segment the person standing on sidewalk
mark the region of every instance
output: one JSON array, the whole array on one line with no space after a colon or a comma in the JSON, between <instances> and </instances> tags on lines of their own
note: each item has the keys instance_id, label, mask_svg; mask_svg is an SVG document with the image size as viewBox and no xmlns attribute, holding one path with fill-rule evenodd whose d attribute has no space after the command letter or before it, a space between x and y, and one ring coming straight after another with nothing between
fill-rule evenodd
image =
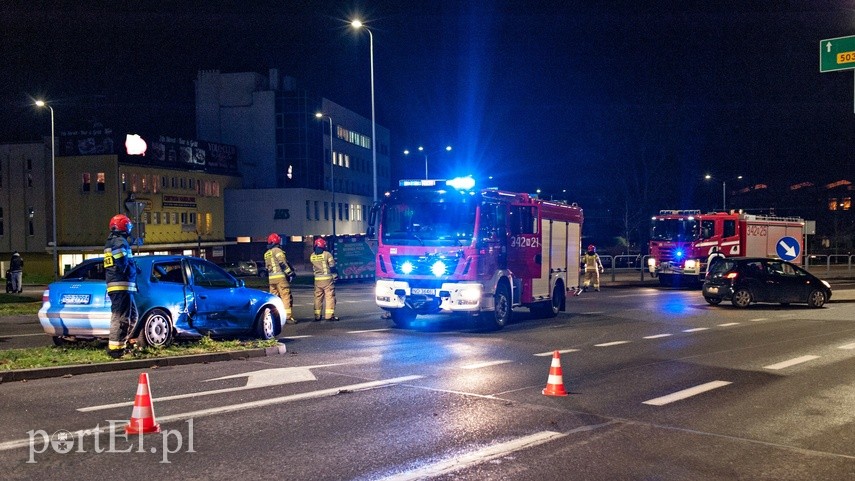
<instances>
[{"instance_id":1,"label":"person standing on sidewalk","mask_svg":"<svg viewBox=\"0 0 855 481\"><path fill-rule=\"evenodd\" d=\"M19 252L15 251L11 257L10 266L11 284L13 293L22 293L22 277L24 262Z\"/></svg>"},{"instance_id":2,"label":"person standing on sidewalk","mask_svg":"<svg viewBox=\"0 0 855 481\"><path fill-rule=\"evenodd\" d=\"M296 324L297 320L293 317L291 289L290 284L296 276L288 261L284 252L281 248L281 237L275 233L271 233L267 239L267 250L264 255L265 266L268 272L268 276L269 292L280 297L286 309L285 316L287 324Z\"/></svg>"},{"instance_id":3,"label":"person standing on sidewalk","mask_svg":"<svg viewBox=\"0 0 855 481\"><path fill-rule=\"evenodd\" d=\"M335 281L338 275L333 255L327 249L327 243L323 238L319 238L314 241L314 246L313 253L310 258L313 270L314 278L314 321L320 321L322 318L327 321L337 321L340 319L335 316Z\"/></svg>"}]
</instances>

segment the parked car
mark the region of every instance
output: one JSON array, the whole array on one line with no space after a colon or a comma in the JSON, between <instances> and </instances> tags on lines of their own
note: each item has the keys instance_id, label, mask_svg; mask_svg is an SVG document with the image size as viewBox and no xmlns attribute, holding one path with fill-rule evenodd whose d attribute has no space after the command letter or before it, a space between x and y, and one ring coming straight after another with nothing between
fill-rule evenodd
<instances>
[{"instance_id":1,"label":"parked car","mask_svg":"<svg viewBox=\"0 0 855 481\"><path fill-rule=\"evenodd\" d=\"M136 339L140 345L166 346L175 338L198 338L204 335L215 337L251 335L258 338L271 339L279 334L285 321L285 309L279 297L259 290L245 287L243 280L237 279L209 261L199 258L187 256L154 255L136 257L138 292L134 295L137 315L129 337ZM67 273L61 280L51 283L43 295L43 305L37 315L45 332L58 344L80 339L109 338L111 304L106 292L105 272L102 258L86 260Z\"/></svg>"},{"instance_id":2,"label":"parked car","mask_svg":"<svg viewBox=\"0 0 855 481\"><path fill-rule=\"evenodd\" d=\"M239 261L220 265L227 272L237 277L246 276L257 276L259 274L256 262L250 261Z\"/></svg>"},{"instance_id":3,"label":"parked car","mask_svg":"<svg viewBox=\"0 0 855 481\"><path fill-rule=\"evenodd\" d=\"M829 283L816 277L795 264L778 259L753 257L749 258L720 258L714 261L707 274L702 290L705 301L715 306L725 300L730 300L734 306L744 308L755 302L768 302L785 304L796 303L806 303L811 307L820 308L831 298L832 290Z\"/></svg>"}]
</instances>

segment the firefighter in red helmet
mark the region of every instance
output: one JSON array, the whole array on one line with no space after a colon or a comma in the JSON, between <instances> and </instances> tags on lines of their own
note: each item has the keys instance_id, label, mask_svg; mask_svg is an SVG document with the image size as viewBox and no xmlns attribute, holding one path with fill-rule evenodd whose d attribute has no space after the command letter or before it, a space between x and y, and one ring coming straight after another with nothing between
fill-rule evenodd
<instances>
[{"instance_id":1,"label":"firefighter in red helmet","mask_svg":"<svg viewBox=\"0 0 855 481\"><path fill-rule=\"evenodd\" d=\"M604 270L603 265L596 251L596 246L592 244L588 246L587 251L583 256L584 275L583 290L587 291L588 287L593 283L595 291L600 291L600 275Z\"/></svg>"},{"instance_id":2,"label":"firefighter in red helmet","mask_svg":"<svg viewBox=\"0 0 855 481\"><path fill-rule=\"evenodd\" d=\"M335 281L338 275L333 256L327 249L327 242L322 238L317 238L314 242L313 253L310 258L313 270L314 278L314 320L319 322L322 318L327 321L336 321L340 320L335 316Z\"/></svg>"},{"instance_id":3,"label":"firefighter in red helmet","mask_svg":"<svg viewBox=\"0 0 855 481\"><path fill-rule=\"evenodd\" d=\"M111 320L107 352L110 357L118 358L124 355L127 345L127 339L132 318L136 316L134 305L133 295L136 290L135 278L137 273L128 238L134 226L131 221L125 214L117 214L110 219L109 225L110 233L105 244L103 262L107 287L107 292L111 302Z\"/></svg>"},{"instance_id":4,"label":"firefighter in red helmet","mask_svg":"<svg viewBox=\"0 0 855 481\"><path fill-rule=\"evenodd\" d=\"M264 255L265 266L268 272L268 276L269 292L280 297L286 309L285 316L287 324L296 324L297 322L293 316L292 305L292 298L290 284L296 276L295 272L288 262L285 254L281 247L281 237L275 233L271 233L267 239L267 250Z\"/></svg>"}]
</instances>

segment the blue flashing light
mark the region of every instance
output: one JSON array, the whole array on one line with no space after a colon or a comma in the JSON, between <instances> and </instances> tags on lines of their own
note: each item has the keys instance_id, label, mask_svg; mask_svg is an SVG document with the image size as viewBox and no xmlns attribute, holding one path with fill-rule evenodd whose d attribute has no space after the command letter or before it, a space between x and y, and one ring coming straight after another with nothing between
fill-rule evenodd
<instances>
[{"instance_id":1,"label":"blue flashing light","mask_svg":"<svg viewBox=\"0 0 855 481\"><path fill-rule=\"evenodd\" d=\"M475 180L471 177L460 177L445 181L447 185L457 190L471 190L475 185Z\"/></svg>"},{"instance_id":2,"label":"blue flashing light","mask_svg":"<svg viewBox=\"0 0 855 481\"><path fill-rule=\"evenodd\" d=\"M677 250L675 253L675 257L677 258L681 258L684 256L684 252L681 250Z\"/></svg>"},{"instance_id":3,"label":"blue flashing light","mask_svg":"<svg viewBox=\"0 0 855 481\"><path fill-rule=\"evenodd\" d=\"M437 181L433 179L418 179L414 180L410 179L399 180L399 187L432 187L436 185Z\"/></svg>"}]
</instances>

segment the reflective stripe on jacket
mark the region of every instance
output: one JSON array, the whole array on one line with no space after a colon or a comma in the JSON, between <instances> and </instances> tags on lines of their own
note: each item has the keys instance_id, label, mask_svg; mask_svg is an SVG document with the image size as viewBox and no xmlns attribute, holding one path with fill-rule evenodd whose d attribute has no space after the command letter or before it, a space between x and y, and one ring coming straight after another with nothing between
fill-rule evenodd
<instances>
[{"instance_id":1,"label":"reflective stripe on jacket","mask_svg":"<svg viewBox=\"0 0 855 481\"><path fill-rule=\"evenodd\" d=\"M265 266L268 272L268 280L273 281L285 278L293 273L287 261L285 253L278 247L274 247L267 250L264 255Z\"/></svg>"},{"instance_id":2,"label":"reflective stripe on jacket","mask_svg":"<svg viewBox=\"0 0 855 481\"><path fill-rule=\"evenodd\" d=\"M335 266L335 262L333 256L328 251L324 251L319 254L311 254L310 261L312 265L314 277L315 280L326 280L333 279L332 270Z\"/></svg>"},{"instance_id":3,"label":"reflective stripe on jacket","mask_svg":"<svg viewBox=\"0 0 855 481\"><path fill-rule=\"evenodd\" d=\"M107 292L122 291L136 291L136 286L135 282L136 274L136 266L133 260L131 249L125 237L112 231L106 242L104 250L104 257L105 277L107 285Z\"/></svg>"}]
</instances>

